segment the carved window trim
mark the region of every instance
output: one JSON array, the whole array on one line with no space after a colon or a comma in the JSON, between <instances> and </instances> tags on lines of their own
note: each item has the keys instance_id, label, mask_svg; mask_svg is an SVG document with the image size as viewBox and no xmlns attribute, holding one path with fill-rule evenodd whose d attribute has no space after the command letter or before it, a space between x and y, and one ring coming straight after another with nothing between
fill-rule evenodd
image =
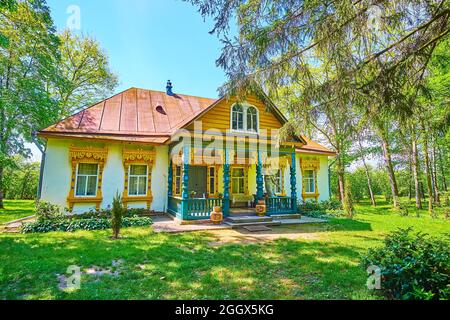
<instances>
[{"instance_id":1,"label":"carved window trim","mask_svg":"<svg viewBox=\"0 0 450 320\"><path fill-rule=\"evenodd\" d=\"M103 175L104 167L108 157L108 148L96 148L91 146L85 147L77 147L72 145L69 149L69 160L71 164L72 173L71 174L71 184L68 198L67 199L69 211L73 212L74 205L78 203L94 203L97 210L100 210L100 205L103 200L102 189ZM97 192L95 197L89 196L75 196L75 186L77 178L77 169L79 163L85 163L98 164Z\"/></svg>"},{"instance_id":2,"label":"carved window trim","mask_svg":"<svg viewBox=\"0 0 450 320\"><path fill-rule=\"evenodd\" d=\"M320 169L320 159L317 157L302 157L304 158L300 158L300 161L302 173L302 195L303 199L314 199L317 201L320 195L319 191L318 180L318 173ZM313 171L314 176L315 192L311 193L307 193L306 191L305 184L305 172L308 171Z\"/></svg>"},{"instance_id":3,"label":"carved window trim","mask_svg":"<svg viewBox=\"0 0 450 320\"><path fill-rule=\"evenodd\" d=\"M147 208L149 211L153 202L152 187L151 180L152 182L152 171L155 161L156 153L154 149L150 150L138 149L123 149L123 161L125 176L124 183L124 189L122 199L124 206L127 207L129 203L134 202L146 202ZM129 195L129 180L130 166L133 165L147 165L147 194L144 196L140 195L136 196L132 195Z\"/></svg>"}]
</instances>

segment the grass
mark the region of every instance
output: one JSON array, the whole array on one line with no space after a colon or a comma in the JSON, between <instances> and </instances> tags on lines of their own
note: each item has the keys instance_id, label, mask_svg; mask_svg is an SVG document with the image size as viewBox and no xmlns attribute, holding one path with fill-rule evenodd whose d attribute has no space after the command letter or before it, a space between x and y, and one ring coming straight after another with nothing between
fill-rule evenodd
<instances>
[{"instance_id":1,"label":"grass","mask_svg":"<svg viewBox=\"0 0 450 320\"><path fill-rule=\"evenodd\" d=\"M366 289L366 273L359 265L361 256L371 247L380 245L385 234L399 227L414 227L416 231L422 231L450 241L450 223L442 218L432 219L424 211L421 217L401 217L384 204L372 209L367 203L357 206L357 214L354 220L335 218L324 226L302 226L290 227L288 231L299 235L312 234L311 238L285 239L247 244L212 245L218 236L210 233L156 234L149 228L132 228L123 230L123 239L116 241L110 240L110 231L37 234L30 235L0 234L0 299L379 299L372 292ZM65 292L58 289L57 275L65 274L69 265L77 265L84 269L93 266L119 270L119 276L82 276L81 289L77 291ZM124 263L117 267L112 267L112 260L123 259Z\"/></svg>"},{"instance_id":2,"label":"grass","mask_svg":"<svg viewBox=\"0 0 450 320\"><path fill-rule=\"evenodd\" d=\"M4 205L5 209L0 209L0 225L5 223L26 217L30 216L34 214L34 201L23 200L4 200Z\"/></svg>"}]
</instances>

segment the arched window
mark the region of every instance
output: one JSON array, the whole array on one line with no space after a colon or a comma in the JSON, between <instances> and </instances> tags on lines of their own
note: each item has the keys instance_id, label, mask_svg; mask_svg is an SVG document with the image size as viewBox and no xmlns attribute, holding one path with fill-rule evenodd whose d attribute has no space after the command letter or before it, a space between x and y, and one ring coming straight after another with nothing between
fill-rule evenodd
<instances>
[{"instance_id":1,"label":"arched window","mask_svg":"<svg viewBox=\"0 0 450 320\"><path fill-rule=\"evenodd\" d=\"M235 105L232 110L232 129L235 130L244 130L244 108L240 105Z\"/></svg>"},{"instance_id":2,"label":"arched window","mask_svg":"<svg viewBox=\"0 0 450 320\"><path fill-rule=\"evenodd\" d=\"M258 130L258 117L256 109L253 107L248 107L247 110L247 131L257 132Z\"/></svg>"},{"instance_id":3,"label":"arched window","mask_svg":"<svg viewBox=\"0 0 450 320\"><path fill-rule=\"evenodd\" d=\"M255 107L245 103L242 104L236 104L232 107L231 116L231 127L232 131L236 131L252 133L258 133L259 129L258 118L258 111Z\"/></svg>"}]
</instances>

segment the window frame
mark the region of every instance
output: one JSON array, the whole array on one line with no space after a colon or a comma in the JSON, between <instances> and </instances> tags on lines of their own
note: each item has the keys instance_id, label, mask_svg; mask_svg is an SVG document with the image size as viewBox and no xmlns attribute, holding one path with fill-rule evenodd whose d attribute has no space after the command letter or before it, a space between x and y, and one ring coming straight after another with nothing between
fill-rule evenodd
<instances>
[{"instance_id":1,"label":"window frame","mask_svg":"<svg viewBox=\"0 0 450 320\"><path fill-rule=\"evenodd\" d=\"M249 103L235 103L231 106L230 119L230 131L234 133L240 133L255 134L255 135L259 134L260 130L260 115L259 110L256 106L248 104ZM240 106L243 110L243 129L236 129L233 127L234 109L236 106ZM253 108L256 112L256 131L252 129L253 130L248 130L248 110Z\"/></svg>"},{"instance_id":2,"label":"window frame","mask_svg":"<svg viewBox=\"0 0 450 320\"><path fill-rule=\"evenodd\" d=\"M148 194L149 190L148 190L149 170L149 166L146 164L133 163L135 164L130 164L128 168L128 196L131 197L146 197ZM146 167L146 175L132 175L131 172L131 168L134 166L141 166ZM137 189L137 194L130 194L131 178L133 177L137 177L137 186L136 191ZM145 194L139 194L139 185L140 179L144 178L145 176Z\"/></svg>"},{"instance_id":3,"label":"window frame","mask_svg":"<svg viewBox=\"0 0 450 320\"><path fill-rule=\"evenodd\" d=\"M216 185L217 181L216 178L217 172L217 168L214 166L208 166L207 169L208 170L207 175L207 187L208 195L209 197L214 196L217 194L217 190ZM211 174L211 169L213 172L213 174ZM211 188L212 186L212 190Z\"/></svg>"},{"instance_id":4,"label":"window frame","mask_svg":"<svg viewBox=\"0 0 450 320\"><path fill-rule=\"evenodd\" d=\"M305 194L310 195L316 194L317 193L316 178L316 170L306 169L308 170L304 170L303 175L303 182L304 186ZM307 190L310 186L310 181L312 181L314 188L314 190L312 191L307 191ZM308 172L312 172L312 176L311 177L307 177L306 174Z\"/></svg>"},{"instance_id":5,"label":"window frame","mask_svg":"<svg viewBox=\"0 0 450 320\"><path fill-rule=\"evenodd\" d=\"M173 195L176 196L181 196L182 192L182 176L183 174L181 165L174 165L173 168ZM177 192L177 178L179 181L179 192ZM180 168L179 172L179 176L177 176L177 168Z\"/></svg>"},{"instance_id":6,"label":"window frame","mask_svg":"<svg viewBox=\"0 0 450 320\"><path fill-rule=\"evenodd\" d=\"M96 198L98 194L99 178L99 174L100 168L98 163L82 162L78 162L76 166L75 184L74 195L75 198ZM96 165L97 169L96 175L81 174L80 176L79 172L79 168L80 164ZM87 193L89 177L96 177L95 194L96 195L87 195ZM79 177L81 176L86 177L85 188L84 187L84 192L83 196L78 194L78 189Z\"/></svg>"}]
</instances>

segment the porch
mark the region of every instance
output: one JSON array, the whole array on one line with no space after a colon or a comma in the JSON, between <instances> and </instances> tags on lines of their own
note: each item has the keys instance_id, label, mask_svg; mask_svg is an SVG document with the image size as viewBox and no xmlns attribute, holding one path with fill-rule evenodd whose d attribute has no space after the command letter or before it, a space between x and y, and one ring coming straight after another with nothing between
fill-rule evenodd
<instances>
[{"instance_id":1,"label":"porch","mask_svg":"<svg viewBox=\"0 0 450 320\"><path fill-rule=\"evenodd\" d=\"M266 216L297 214L296 155L294 150L285 150L281 153L277 153L276 161L277 165L276 170L270 163L268 154L259 151L253 153L246 151L245 156L240 159L235 150L224 149L214 155L214 161L205 161L204 156L201 160L202 153L185 146L179 154L179 158L172 156L168 174L168 213L183 221L209 220L214 207L221 207L225 218L241 214L252 215L256 214L256 204L263 199L267 209Z\"/></svg>"}]
</instances>

